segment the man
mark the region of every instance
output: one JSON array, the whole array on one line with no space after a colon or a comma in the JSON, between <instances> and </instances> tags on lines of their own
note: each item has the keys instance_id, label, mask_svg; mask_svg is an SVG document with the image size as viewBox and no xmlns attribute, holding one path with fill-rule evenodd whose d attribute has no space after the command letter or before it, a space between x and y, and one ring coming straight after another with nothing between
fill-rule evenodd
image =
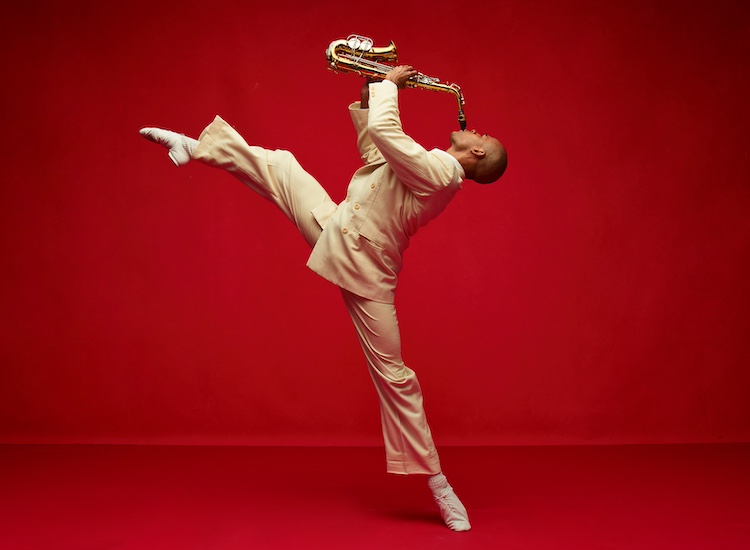
<instances>
[{"instance_id":1,"label":"man","mask_svg":"<svg viewBox=\"0 0 750 550\"><path fill-rule=\"evenodd\" d=\"M398 93L417 72L409 65L392 68L384 81L362 86L361 100L348 108L358 134L357 144L365 165L355 173L349 185L346 199L337 205L315 179L304 171L290 152L252 147L219 116L205 129L198 140L157 128L143 128L141 135L169 149L169 156L179 167L194 159L226 171L280 208L297 227L312 249L307 265L318 274L339 286L354 325L380 400L388 473L428 475L428 485L448 527L458 532L471 529L467 512L441 471L438 455L425 417L420 386L414 372L403 363L394 298L404 250L415 231L438 215L461 187L463 178L491 184L503 174L507 162L504 148L497 139L471 131L452 132L450 149L427 151L403 132L398 112Z\"/></svg>"}]
</instances>

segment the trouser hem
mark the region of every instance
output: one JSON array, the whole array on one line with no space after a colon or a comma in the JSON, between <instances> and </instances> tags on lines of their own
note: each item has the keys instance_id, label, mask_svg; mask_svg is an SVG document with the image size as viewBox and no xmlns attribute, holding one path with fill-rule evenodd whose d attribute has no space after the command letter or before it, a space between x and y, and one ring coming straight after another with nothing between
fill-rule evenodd
<instances>
[{"instance_id":1,"label":"trouser hem","mask_svg":"<svg viewBox=\"0 0 750 550\"><path fill-rule=\"evenodd\" d=\"M429 465L423 464L410 463L402 461L386 461L386 469L389 474L400 475L435 475L441 472L439 461L436 460L434 464Z\"/></svg>"}]
</instances>

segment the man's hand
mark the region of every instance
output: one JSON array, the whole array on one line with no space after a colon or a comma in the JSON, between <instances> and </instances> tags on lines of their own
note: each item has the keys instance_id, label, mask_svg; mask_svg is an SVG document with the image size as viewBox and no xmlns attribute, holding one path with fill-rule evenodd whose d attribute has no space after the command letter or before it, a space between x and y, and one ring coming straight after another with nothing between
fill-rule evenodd
<instances>
[{"instance_id":1,"label":"man's hand","mask_svg":"<svg viewBox=\"0 0 750 550\"><path fill-rule=\"evenodd\" d=\"M411 66L403 65L395 67L388 72L386 79L396 84L399 89L405 88L407 81L419 73Z\"/></svg>"}]
</instances>

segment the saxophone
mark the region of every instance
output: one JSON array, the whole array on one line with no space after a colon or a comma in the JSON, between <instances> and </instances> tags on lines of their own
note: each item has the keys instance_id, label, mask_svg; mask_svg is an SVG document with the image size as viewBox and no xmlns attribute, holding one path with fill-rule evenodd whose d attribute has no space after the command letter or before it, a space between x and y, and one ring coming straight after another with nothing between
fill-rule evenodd
<instances>
[{"instance_id":1,"label":"saxophone","mask_svg":"<svg viewBox=\"0 0 750 550\"><path fill-rule=\"evenodd\" d=\"M367 78L382 80L398 61L395 44L391 41L389 45L384 47L374 47L373 39L353 34L346 38L332 41L325 52L329 63L329 69L335 72L354 73ZM461 130L466 130L466 119L463 109L465 101L461 88L456 84L443 83L437 78L419 73L406 82L408 87L415 87L454 94L458 104L458 119Z\"/></svg>"}]
</instances>

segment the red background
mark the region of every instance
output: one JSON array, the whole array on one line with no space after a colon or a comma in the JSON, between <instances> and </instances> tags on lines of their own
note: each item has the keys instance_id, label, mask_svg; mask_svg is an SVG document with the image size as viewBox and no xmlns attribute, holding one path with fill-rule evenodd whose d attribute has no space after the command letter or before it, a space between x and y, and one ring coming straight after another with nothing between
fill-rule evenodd
<instances>
[{"instance_id":1,"label":"red background","mask_svg":"<svg viewBox=\"0 0 750 550\"><path fill-rule=\"evenodd\" d=\"M359 162L346 106L358 97L359 78L327 72L323 52L330 41L354 32L397 43L401 61L464 87L469 127L500 136L509 150L510 166L501 184L482 188L469 183L443 216L416 236L408 253L398 300L407 363L419 372L438 445L748 441L750 434L750 315L750 276L749 9L738 2L642 2L632 3L508 1L479 4L403 1L392 7L335 2L137 1L116 4L33 2L4 9L2 38L4 154L0 192L0 442L261 444L379 444L377 400L337 290L305 268L306 246L281 215L227 175L196 164L177 170L163 152L137 135L141 125L161 125L195 136L218 112L254 143L289 149L339 199ZM448 95L410 89L401 94L404 128L426 147L447 146L447 132L456 129L455 101Z\"/></svg>"}]
</instances>

